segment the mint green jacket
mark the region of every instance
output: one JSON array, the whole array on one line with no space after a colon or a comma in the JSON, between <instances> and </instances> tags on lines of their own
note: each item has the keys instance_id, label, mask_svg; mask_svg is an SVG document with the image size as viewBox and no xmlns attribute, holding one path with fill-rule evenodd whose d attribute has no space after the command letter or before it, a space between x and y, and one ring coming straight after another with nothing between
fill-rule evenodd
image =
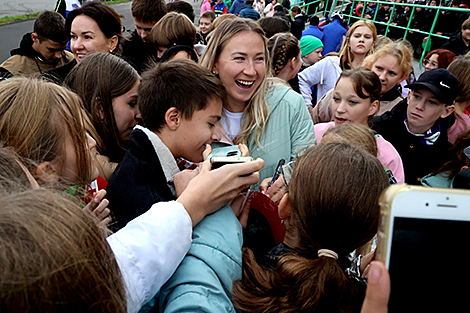
<instances>
[{"instance_id":1,"label":"mint green jacket","mask_svg":"<svg viewBox=\"0 0 470 313\"><path fill-rule=\"evenodd\" d=\"M316 139L314 131L314 124L301 95L292 90L287 84L275 83L273 87L266 93L266 98L269 108L269 115L263 136L259 146L255 143L251 135L248 146L251 155L254 159L261 158L265 161L265 166L260 172L260 184L265 178L272 177L279 161L282 157L287 163L293 160L299 155L303 154L306 149L316 144ZM222 145L234 145L223 129L220 143L213 144L213 148Z\"/></svg>"},{"instance_id":2,"label":"mint green jacket","mask_svg":"<svg viewBox=\"0 0 470 313\"><path fill-rule=\"evenodd\" d=\"M250 155L254 158L262 158L265 162L265 166L260 173L260 183L264 178L272 177L278 163L281 158L285 159L287 163L295 159L297 155L302 155L306 148L310 147L316 144L316 139L314 131L314 124L301 95L292 90L289 86L277 83L267 92L266 99L270 110L270 114L265 128L264 135L260 143L261 147L253 143L249 145ZM250 143L252 140L252 136L250 136Z\"/></svg>"}]
</instances>

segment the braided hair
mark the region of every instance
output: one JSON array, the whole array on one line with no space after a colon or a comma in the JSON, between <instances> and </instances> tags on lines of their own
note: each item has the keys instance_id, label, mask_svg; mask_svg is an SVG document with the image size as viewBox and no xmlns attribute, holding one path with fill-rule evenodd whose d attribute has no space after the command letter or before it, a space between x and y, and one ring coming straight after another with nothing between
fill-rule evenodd
<instances>
[{"instance_id":1,"label":"braided hair","mask_svg":"<svg viewBox=\"0 0 470 313\"><path fill-rule=\"evenodd\" d=\"M295 36L290 33L278 33L271 37L268 42L267 45L270 56L272 60L272 72L273 76L277 76L280 72L288 63L293 58L298 56L300 51L299 42Z\"/></svg>"}]
</instances>

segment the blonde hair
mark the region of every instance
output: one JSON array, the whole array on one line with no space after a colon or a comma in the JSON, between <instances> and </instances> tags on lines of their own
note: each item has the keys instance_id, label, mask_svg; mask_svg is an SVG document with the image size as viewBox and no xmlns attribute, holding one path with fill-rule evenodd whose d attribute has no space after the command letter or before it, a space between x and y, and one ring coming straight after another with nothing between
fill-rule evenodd
<instances>
[{"instance_id":1,"label":"blonde hair","mask_svg":"<svg viewBox=\"0 0 470 313\"><path fill-rule=\"evenodd\" d=\"M197 30L195 26L187 16L181 13L173 12L169 12L164 16L155 24L150 32L149 37L152 43L157 47L169 47L175 44L182 44L190 46L193 46L195 41Z\"/></svg>"},{"instance_id":2,"label":"blonde hair","mask_svg":"<svg viewBox=\"0 0 470 313\"><path fill-rule=\"evenodd\" d=\"M224 21L213 31L213 35L200 61L201 65L209 70L213 70L214 66L222 51L231 39L235 36L243 32L250 32L258 35L262 38L264 45L265 61L266 73L260 85L248 102L243 113L244 117L244 121L241 131L235 139L237 143L242 143L246 144L255 143L259 145L264 133L264 129L269 116L269 108L265 98L266 93L268 89L268 78L271 66L270 63L269 51L267 50L266 39L263 31L259 23L247 18L239 18L235 19L229 19Z\"/></svg>"},{"instance_id":3,"label":"blonde hair","mask_svg":"<svg viewBox=\"0 0 470 313\"><path fill-rule=\"evenodd\" d=\"M378 50L364 59L363 66L367 68L372 69L373 64L380 58L388 56L388 55L393 56L396 58L402 71L403 75L405 78L409 76L413 69L412 64L412 60L413 54L409 46L403 41L396 41L387 44L383 46Z\"/></svg>"},{"instance_id":4,"label":"blonde hair","mask_svg":"<svg viewBox=\"0 0 470 313\"><path fill-rule=\"evenodd\" d=\"M238 17L234 14L228 13L229 14L224 14L218 17L217 16L213 22L213 30L217 28L222 22L228 19L235 19Z\"/></svg>"},{"instance_id":5,"label":"blonde hair","mask_svg":"<svg viewBox=\"0 0 470 313\"><path fill-rule=\"evenodd\" d=\"M41 80L19 77L0 82L0 137L5 145L13 147L18 155L38 163L56 160L65 156L65 144L66 136L70 135L75 149L77 164L77 180L69 183L76 184L89 183L91 179L91 163L85 128L85 115L81 106L81 101L77 95L61 86Z\"/></svg>"},{"instance_id":6,"label":"blonde hair","mask_svg":"<svg viewBox=\"0 0 470 313\"><path fill-rule=\"evenodd\" d=\"M354 56L349 47L349 42L350 38L358 27L368 27L372 31L374 44L377 39L377 31L375 26L373 22L366 20L359 20L352 25L349 29L344 40L341 48L339 53L340 61L340 66L342 70L349 69L351 64L354 60ZM366 56L374 52L374 46L373 45Z\"/></svg>"},{"instance_id":7,"label":"blonde hair","mask_svg":"<svg viewBox=\"0 0 470 313\"><path fill-rule=\"evenodd\" d=\"M324 134L322 138L321 144L334 143L343 143L348 144L362 148L374 156L377 156L378 150L377 141L375 137L375 133L370 127L357 123L342 123L344 124L339 124L327 130Z\"/></svg>"}]
</instances>

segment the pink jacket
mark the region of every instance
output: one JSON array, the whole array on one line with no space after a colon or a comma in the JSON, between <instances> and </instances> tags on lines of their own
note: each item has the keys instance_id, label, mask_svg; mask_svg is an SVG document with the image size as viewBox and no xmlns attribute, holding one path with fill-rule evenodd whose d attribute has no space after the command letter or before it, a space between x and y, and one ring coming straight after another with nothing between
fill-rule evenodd
<instances>
[{"instance_id":1,"label":"pink jacket","mask_svg":"<svg viewBox=\"0 0 470 313\"><path fill-rule=\"evenodd\" d=\"M200 15L201 15L206 11L211 10L211 2L208 0L204 0L201 6Z\"/></svg>"},{"instance_id":2,"label":"pink jacket","mask_svg":"<svg viewBox=\"0 0 470 313\"><path fill-rule=\"evenodd\" d=\"M384 167L392 171L393 174L398 183L404 183L404 173L403 164L401 158L399 154L390 142L386 141L382 136L376 135L377 146L378 148L378 153L377 157ZM314 126L315 135L317 139L317 144L319 144L325 132L330 128L335 126L335 122L330 122L326 123L322 123L316 124Z\"/></svg>"}]
</instances>

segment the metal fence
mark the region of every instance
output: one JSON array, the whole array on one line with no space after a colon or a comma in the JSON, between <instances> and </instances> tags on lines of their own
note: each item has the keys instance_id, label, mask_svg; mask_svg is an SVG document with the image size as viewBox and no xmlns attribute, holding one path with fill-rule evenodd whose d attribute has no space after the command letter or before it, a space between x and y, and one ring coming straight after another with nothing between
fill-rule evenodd
<instances>
[{"instance_id":1,"label":"metal fence","mask_svg":"<svg viewBox=\"0 0 470 313\"><path fill-rule=\"evenodd\" d=\"M426 38L422 45L422 53L419 55L421 60L431 49L432 39L442 38L440 40L447 40L451 37L441 34L437 34L435 30L440 16L445 12L451 11L458 12L468 18L470 14L470 9L423 5L419 4L402 3L376 0L360 1L355 0L346 2L339 0L309 0L296 3L308 16L320 14L326 17L330 16L333 12L338 10L342 12L349 25L356 20L360 19L373 21L377 28L383 30L386 37L394 30L401 30L401 32L394 31L396 33L402 34L401 39L408 39L411 34L421 34L421 37ZM417 8L421 8L421 10L429 10L432 18L432 23L430 29L426 31L421 30L411 27ZM406 26L402 25L397 25L391 21L400 6L404 10L407 6L411 12L409 12L409 18ZM390 6L390 18L386 21L381 21L377 20L379 7L385 5ZM364 7L365 5L369 6L375 4L376 8L374 13L370 18L366 18L366 11ZM356 4L363 4L361 15L358 16L355 11ZM349 4L351 4L349 10L345 10ZM460 24L458 29L454 30L457 32L460 31Z\"/></svg>"}]
</instances>

